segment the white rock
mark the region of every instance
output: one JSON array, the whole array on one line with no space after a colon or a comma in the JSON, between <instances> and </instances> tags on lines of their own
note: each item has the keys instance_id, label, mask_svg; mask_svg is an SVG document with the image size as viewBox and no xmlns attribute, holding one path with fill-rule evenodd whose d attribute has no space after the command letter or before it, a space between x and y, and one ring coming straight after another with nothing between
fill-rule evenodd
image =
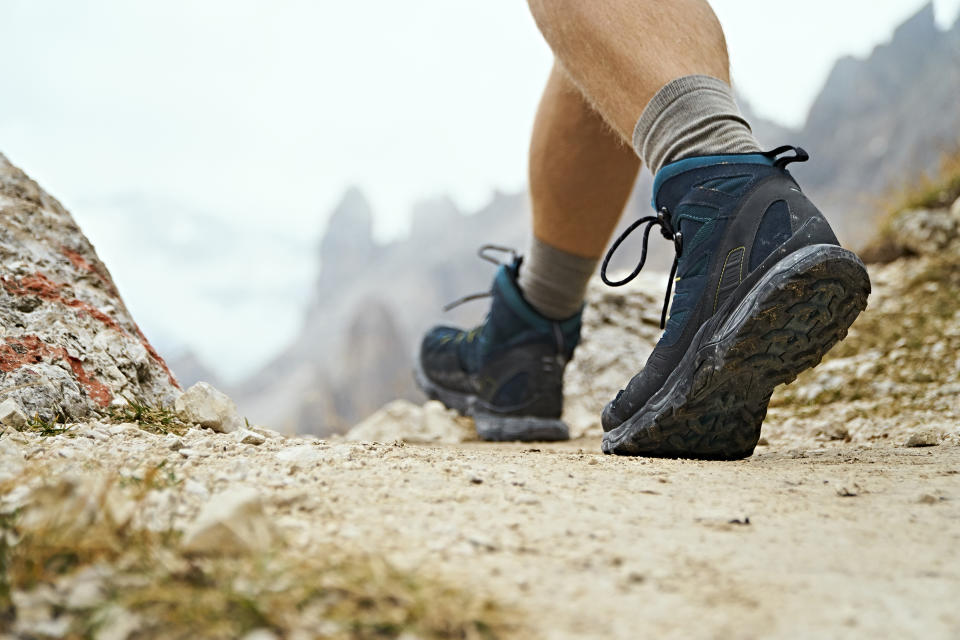
<instances>
[{"instance_id":1,"label":"white rock","mask_svg":"<svg viewBox=\"0 0 960 640\"><path fill-rule=\"evenodd\" d=\"M266 441L266 437L258 432L243 428L236 432L236 438L240 444L261 445Z\"/></svg>"},{"instance_id":2,"label":"white rock","mask_svg":"<svg viewBox=\"0 0 960 640\"><path fill-rule=\"evenodd\" d=\"M237 487L215 495L211 499L203 508L196 520L187 528L183 540L183 549L189 553L209 554L230 554L266 550L276 542L279 536L271 521L264 513L259 492L249 487Z\"/></svg>"},{"instance_id":3,"label":"white rock","mask_svg":"<svg viewBox=\"0 0 960 640\"><path fill-rule=\"evenodd\" d=\"M960 224L960 198L957 198L952 205L950 209L950 213L952 218Z\"/></svg>"},{"instance_id":4,"label":"white rock","mask_svg":"<svg viewBox=\"0 0 960 640\"><path fill-rule=\"evenodd\" d=\"M206 486L197 480L189 479L184 484L184 491L188 493L199 497L205 499L209 497L210 493Z\"/></svg>"},{"instance_id":5,"label":"white rock","mask_svg":"<svg viewBox=\"0 0 960 640\"><path fill-rule=\"evenodd\" d=\"M139 628L142 622L139 616L116 605L109 605L101 614L102 623L95 634L96 640L125 640Z\"/></svg>"},{"instance_id":6,"label":"white rock","mask_svg":"<svg viewBox=\"0 0 960 640\"><path fill-rule=\"evenodd\" d=\"M0 403L0 424L16 428L24 426L29 418L17 402L11 398L8 398Z\"/></svg>"},{"instance_id":7,"label":"white rock","mask_svg":"<svg viewBox=\"0 0 960 640\"><path fill-rule=\"evenodd\" d=\"M175 404L175 410L178 416L185 421L194 423L221 433L230 433L242 427L244 423L240 417L235 403L225 394L219 391L207 382L198 382L176 399Z\"/></svg>"},{"instance_id":8,"label":"white rock","mask_svg":"<svg viewBox=\"0 0 960 640\"><path fill-rule=\"evenodd\" d=\"M181 450L184 446L183 440L175 434L171 433L165 436L163 443L170 451L177 451Z\"/></svg>"},{"instance_id":9,"label":"white rock","mask_svg":"<svg viewBox=\"0 0 960 640\"><path fill-rule=\"evenodd\" d=\"M942 432L934 428L919 429L909 437L905 444L906 447L917 447L936 446L940 444L943 436Z\"/></svg>"},{"instance_id":10,"label":"white rock","mask_svg":"<svg viewBox=\"0 0 960 640\"><path fill-rule=\"evenodd\" d=\"M276 454L276 458L281 462L296 463L307 465L318 463L328 458L327 454L319 448L309 445L300 445L286 448L280 451Z\"/></svg>"},{"instance_id":11,"label":"white rock","mask_svg":"<svg viewBox=\"0 0 960 640\"><path fill-rule=\"evenodd\" d=\"M347 441L389 442L400 440L416 443L458 443L471 439L473 435L472 420L458 417L456 413L445 408L441 403L434 401L428 402L422 407L405 400L397 400L390 403L348 431L344 436Z\"/></svg>"}]
</instances>

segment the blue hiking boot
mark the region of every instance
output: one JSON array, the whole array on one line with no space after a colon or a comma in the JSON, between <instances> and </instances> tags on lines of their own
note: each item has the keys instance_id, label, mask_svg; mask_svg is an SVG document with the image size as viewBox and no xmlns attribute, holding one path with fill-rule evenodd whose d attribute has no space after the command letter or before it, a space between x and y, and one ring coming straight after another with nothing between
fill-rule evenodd
<instances>
[{"instance_id":1,"label":"blue hiking boot","mask_svg":"<svg viewBox=\"0 0 960 640\"><path fill-rule=\"evenodd\" d=\"M659 225L664 236L674 242L676 255L664 305L665 331L644 367L603 411L603 452L616 454L734 460L752 455L773 389L819 363L824 354L839 341L866 305L871 286L864 266L855 254L842 248L826 220L802 192L785 167L792 162L809 159L800 148L783 147L767 153L688 158L665 166L654 179L654 205L659 215L638 220L614 243L601 271L605 283L617 286L631 280L643 266L650 229ZM606 263L627 234L646 223L643 255L634 273L618 283L607 280ZM676 288L668 321L665 316L675 275ZM791 149L795 155L781 156Z\"/></svg>"},{"instance_id":2,"label":"blue hiking boot","mask_svg":"<svg viewBox=\"0 0 960 640\"><path fill-rule=\"evenodd\" d=\"M461 413L473 417L479 437L490 441L555 441L569 439L568 427L561 419L563 400L563 372L579 340L581 321L581 313L559 322L544 318L525 301L517 285L521 259L514 254L511 264L501 264L486 255L485 250L503 248L488 246L481 249L480 256L499 265L490 294L492 301L488 315L482 324L470 331L444 326L435 327L427 333L422 342L415 374L418 385L428 396ZM468 296L464 301L480 296Z\"/></svg>"}]
</instances>

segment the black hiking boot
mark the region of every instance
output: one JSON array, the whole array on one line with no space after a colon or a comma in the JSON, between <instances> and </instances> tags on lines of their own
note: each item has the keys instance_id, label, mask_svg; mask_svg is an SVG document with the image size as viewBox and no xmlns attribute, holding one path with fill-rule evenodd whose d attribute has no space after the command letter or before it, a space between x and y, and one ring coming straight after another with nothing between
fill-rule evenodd
<instances>
[{"instance_id":1,"label":"black hiking boot","mask_svg":"<svg viewBox=\"0 0 960 640\"><path fill-rule=\"evenodd\" d=\"M865 306L871 286L864 265L854 253L841 248L825 218L803 194L785 166L809 158L801 148L783 147L767 153L688 158L668 165L656 174L653 203L659 215L636 221L612 247L601 272L605 283L617 286L634 278L644 263L648 233L655 224L675 243L676 255L665 300L664 316L675 277L676 289L665 331L644 367L603 411L603 452L616 454L713 459L739 459L753 454L773 389L819 363L825 353L847 334L847 330ZM614 284L606 278L606 263L627 234L642 224L647 224L640 264L628 278ZM796 154L778 159L788 149Z\"/></svg>"},{"instance_id":2,"label":"black hiking boot","mask_svg":"<svg viewBox=\"0 0 960 640\"><path fill-rule=\"evenodd\" d=\"M504 250L499 247L488 246L481 249L480 256L499 265L490 294L493 302L484 323L470 331L444 326L432 328L423 339L415 373L418 385L428 396L461 413L473 417L479 437L490 441L555 441L569 439L568 427L561 419L563 400L562 388L563 372L579 340L581 313L560 322L544 318L525 301L516 282L521 261L514 253L511 264L502 264L484 254L487 249ZM480 296L468 296L464 301Z\"/></svg>"}]
</instances>

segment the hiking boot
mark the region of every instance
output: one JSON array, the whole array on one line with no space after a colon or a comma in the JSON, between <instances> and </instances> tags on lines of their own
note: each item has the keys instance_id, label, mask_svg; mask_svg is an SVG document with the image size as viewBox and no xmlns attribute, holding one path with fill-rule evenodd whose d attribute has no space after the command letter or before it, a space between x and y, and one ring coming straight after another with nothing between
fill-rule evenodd
<instances>
[{"instance_id":1,"label":"hiking boot","mask_svg":"<svg viewBox=\"0 0 960 640\"><path fill-rule=\"evenodd\" d=\"M443 326L432 328L423 339L415 373L418 385L428 396L461 413L473 417L479 438L492 441L555 441L569 439L568 427L561 419L563 401L562 388L563 372L579 340L581 317L579 313L563 321L553 321L541 315L525 301L517 283L521 259L514 254L511 264L501 264L487 255L487 249L506 250L499 247L488 246L481 249L480 256L499 265L491 290L488 295L492 298L489 312L483 324L469 331ZM481 296L475 295L464 298L461 302Z\"/></svg>"},{"instance_id":2,"label":"hiking boot","mask_svg":"<svg viewBox=\"0 0 960 640\"><path fill-rule=\"evenodd\" d=\"M847 330L865 306L871 286L864 265L855 254L842 248L826 220L801 191L785 166L809 158L800 148L782 147L771 152L689 158L667 165L656 175L653 194L658 216L639 219L614 243L601 271L604 281L617 287L633 278L642 269L649 231L658 224L664 236L674 241L676 253L660 324L666 329L644 367L603 411L603 452L617 454L733 460L749 456L755 448L773 389L819 363L825 353L847 334ZM634 273L619 282L610 282L605 274L608 260L627 234L646 223L643 256ZM675 275L676 289L668 320L664 317ZM795 155L778 157L790 149Z\"/></svg>"}]
</instances>

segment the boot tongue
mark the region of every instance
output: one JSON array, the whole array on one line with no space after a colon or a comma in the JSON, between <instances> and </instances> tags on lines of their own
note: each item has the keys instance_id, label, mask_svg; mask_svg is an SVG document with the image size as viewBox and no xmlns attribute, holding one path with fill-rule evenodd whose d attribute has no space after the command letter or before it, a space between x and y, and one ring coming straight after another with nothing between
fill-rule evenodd
<instances>
[{"instance_id":1,"label":"boot tongue","mask_svg":"<svg viewBox=\"0 0 960 640\"><path fill-rule=\"evenodd\" d=\"M679 202L702 177L706 169L724 165L755 165L774 166L774 159L762 153L736 154L705 156L699 156L676 161L665 166L656 174L653 187L652 205L658 212L664 207L673 212Z\"/></svg>"}]
</instances>

